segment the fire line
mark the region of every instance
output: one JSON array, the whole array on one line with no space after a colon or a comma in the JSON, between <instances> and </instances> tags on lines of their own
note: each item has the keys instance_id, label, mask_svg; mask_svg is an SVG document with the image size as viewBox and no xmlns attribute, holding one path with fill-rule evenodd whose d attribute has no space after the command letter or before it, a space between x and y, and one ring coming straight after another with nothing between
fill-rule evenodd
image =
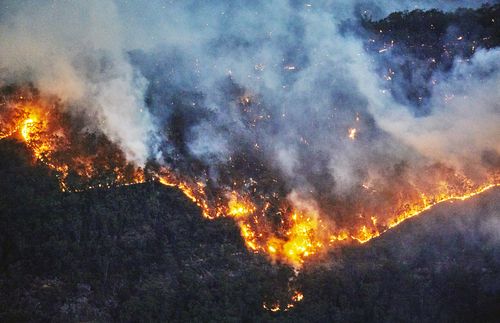
<instances>
[{"instance_id":1,"label":"fire line","mask_svg":"<svg viewBox=\"0 0 500 323\"><path fill-rule=\"evenodd\" d=\"M361 216L361 224L336 228L325 221L323 214L317 214L306 209L298 209L284 200L279 200L277 205L264 196L256 196L234 189L227 189L219 191L214 200L204 181L185 178L166 167L160 167L151 178L166 186L175 187L182 191L184 195L199 207L204 217L211 219L222 217L230 217L236 222L245 245L252 252L265 254L273 261L283 262L299 269L308 261L324 253L330 247L350 243L365 243L402 223L406 220L416 216L438 204L451 201L468 199L500 185L498 178L494 177L486 183L478 185L464 179L465 185L456 189L448 183L442 184L436 192L421 192L413 198L403 198L395 210L385 209L371 214L366 210ZM60 160L54 157L61 145L68 145L66 131L62 125L48 116L42 103L19 106L20 113L14 118L12 126L2 132L4 138L18 134L20 138L32 152L35 159L56 171L62 191L81 191L82 189L74 189L67 183L70 171L76 171L81 177L91 179L100 173L94 164L99 162L91 156L73 156L67 160ZM136 168L130 169L117 150L111 150L114 159L109 162L119 166L103 165L104 169L113 173L115 177L113 182L95 184L91 181L83 189L104 188L143 183L147 181L144 170ZM279 222L269 219L270 212L277 212ZM363 184L363 188L368 190L369 186Z\"/></svg>"}]
</instances>

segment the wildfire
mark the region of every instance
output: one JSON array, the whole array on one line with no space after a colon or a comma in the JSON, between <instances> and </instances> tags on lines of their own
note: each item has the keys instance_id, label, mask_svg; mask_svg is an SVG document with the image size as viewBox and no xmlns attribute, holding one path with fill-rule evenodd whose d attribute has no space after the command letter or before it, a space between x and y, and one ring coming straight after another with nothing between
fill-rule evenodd
<instances>
[{"instance_id":1,"label":"wildfire","mask_svg":"<svg viewBox=\"0 0 500 323\"><path fill-rule=\"evenodd\" d=\"M415 180L414 186L397 188L393 187L372 189L364 183L360 201L339 201L331 212L342 212L344 206L352 209L353 214L359 214L352 222L329 224L322 222L331 214L315 213L294 207L285 197L278 194L261 194L247 187L255 187L260 184L251 177L247 186L209 188L204 178L189 178L167 167L161 167L148 171L149 178L143 169L128 164L119 149L103 137L91 153L86 153L88 145L96 142L86 143L81 129L72 130L54 102L49 99L35 97L29 99L15 100L7 106L0 107L0 138L16 137L23 141L31 150L35 159L57 172L62 191L80 191L84 189L102 188L140 183L153 179L164 185L175 187L200 208L204 217L211 219L222 217L231 217L238 226L245 245L251 252L267 254L273 261L285 262L299 269L307 260L324 253L329 247L354 242L365 243L398 225L407 219L414 217L440 203L457 200L464 200L500 185L499 177L492 176L482 184L475 184L470 180L449 170L439 168L425 177L433 180L422 184ZM297 293L289 304L282 308L278 304L266 305L270 311L288 308L302 299L303 295ZM356 128L349 128L348 137L353 141L357 134ZM376 201L376 208L364 207L371 202L362 199L371 198ZM71 181L77 177L76 185Z\"/></svg>"}]
</instances>

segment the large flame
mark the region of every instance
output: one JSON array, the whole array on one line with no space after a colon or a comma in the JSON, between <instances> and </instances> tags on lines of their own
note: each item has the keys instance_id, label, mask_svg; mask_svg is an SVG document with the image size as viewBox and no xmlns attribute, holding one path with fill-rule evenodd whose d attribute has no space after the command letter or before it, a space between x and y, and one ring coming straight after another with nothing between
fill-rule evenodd
<instances>
[{"instance_id":1,"label":"large flame","mask_svg":"<svg viewBox=\"0 0 500 323\"><path fill-rule=\"evenodd\" d=\"M456 200L464 200L500 185L499 177L493 174L479 184L445 167L434 167L429 170L433 176L427 176L425 184L416 179L411 186L406 186L376 189L364 183L360 189L369 192L366 199L348 206L345 201L339 201L332 211L340 214L348 212L358 215L352 220L330 224L327 215L309 208L297 208L285 197L273 197L248 191L241 187L209 189L205 180L189 178L167 167L157 167L147 177L145 171L128 163L118 148L103 137L93 138L94 151L86 153L84 136L81 130L73 130L68 125L68 118L58 109L56 101L45 98L20 96L0 108L0 138L15 137L24 142L32 150L34 158L57 172L61 189L68 191L142 183L149 179L156 180L165 185L178 188L201 209L203 215L208 218L230 217L237 223L246 247L253 252L266 254L274 261L284 262L299 269L306 261L325 252L328 247L348 243L365 243L408 219L418 215L439 203ZM272 311L280 309L279 304L265 304ZM288 306L303 299L300 293ZM349 137L355 139L355 131L349 130Z\"/></svg>"}]
</instances>

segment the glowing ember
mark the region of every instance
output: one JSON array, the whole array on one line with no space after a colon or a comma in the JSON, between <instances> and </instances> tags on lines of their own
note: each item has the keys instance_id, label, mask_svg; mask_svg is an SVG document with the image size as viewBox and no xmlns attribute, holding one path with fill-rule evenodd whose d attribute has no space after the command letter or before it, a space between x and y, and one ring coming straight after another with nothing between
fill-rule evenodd
<instances>
[{"instance_id":1,"label":"glowing ember","mask_svg":"<svg viewBox=\"0 0 500 323\"><path fill-rule=\"evenodd\" d=\"M278 304L267 305L265 302L263 305L263 308L272 312L276 312L280 311L280 305Z\"/></svg>"},{"instance_id":2,"label":"glowing ember","mask_svg":"<svg viewBox=\"0 0 500 323\"><path fill-rule=\"evenodd\" d=\"M302 293L298 291L296 291L292 297L292 301L297 302L298 302L302 301L304 297Z\"/></svg>"}]
</instances>

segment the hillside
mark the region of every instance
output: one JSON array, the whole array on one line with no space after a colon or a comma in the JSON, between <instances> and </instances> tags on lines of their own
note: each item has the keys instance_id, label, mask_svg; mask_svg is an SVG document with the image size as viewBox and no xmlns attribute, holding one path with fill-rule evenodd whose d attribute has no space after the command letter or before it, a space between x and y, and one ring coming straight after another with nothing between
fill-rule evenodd
<instances>
[{"instance_id":1,"label":"hillside","mask_svg":"<svg viewBox=\"0 0 500 323\"><path fill-rule=\"evenodd\" d=\"M13 141L5 140L0 143L0 190L2 194L0 200L0 321L180 321L332 321L494 321L499 314L495 306L500 299L500 241L498 235L500 191L490 192L473 200L440 206L365 245L334 250L321 264L306 266L293 283L304 293L304 300L288 312L271 313L262 308L263 302L284 301L289 297L288 284L294 273L290 267L271 264L262 256L249 253L245 248L235 224L229 219L210 221L203 218L199 210L177 190L152 183L79 193L63 193L59 191L54 175L42 166L31 167L29 155L23 146Z\"/></svg>"},{"instance_id":2,"label":"hillside","mask_svg":"<svg viewBox=\"0 0 500 323\"><path fill-rule=\"evenodd\" d=\"M2 140L0 147L1 198L0 203L0 256L1 262L0 289L0 321L88 321L93 320L104 321L183 320L212 317L236 318L261 316L261 306L265 295L275 294L281 275L284 286L291 270L273 266L260 256L250 255L245 249L236 226L230 220L208 221L202 217L200 211L178 191L155 183L70 194L60 192L56 181L44 167L30 167L28 154L20 144Z\"/></svg>"}]
</instances>

